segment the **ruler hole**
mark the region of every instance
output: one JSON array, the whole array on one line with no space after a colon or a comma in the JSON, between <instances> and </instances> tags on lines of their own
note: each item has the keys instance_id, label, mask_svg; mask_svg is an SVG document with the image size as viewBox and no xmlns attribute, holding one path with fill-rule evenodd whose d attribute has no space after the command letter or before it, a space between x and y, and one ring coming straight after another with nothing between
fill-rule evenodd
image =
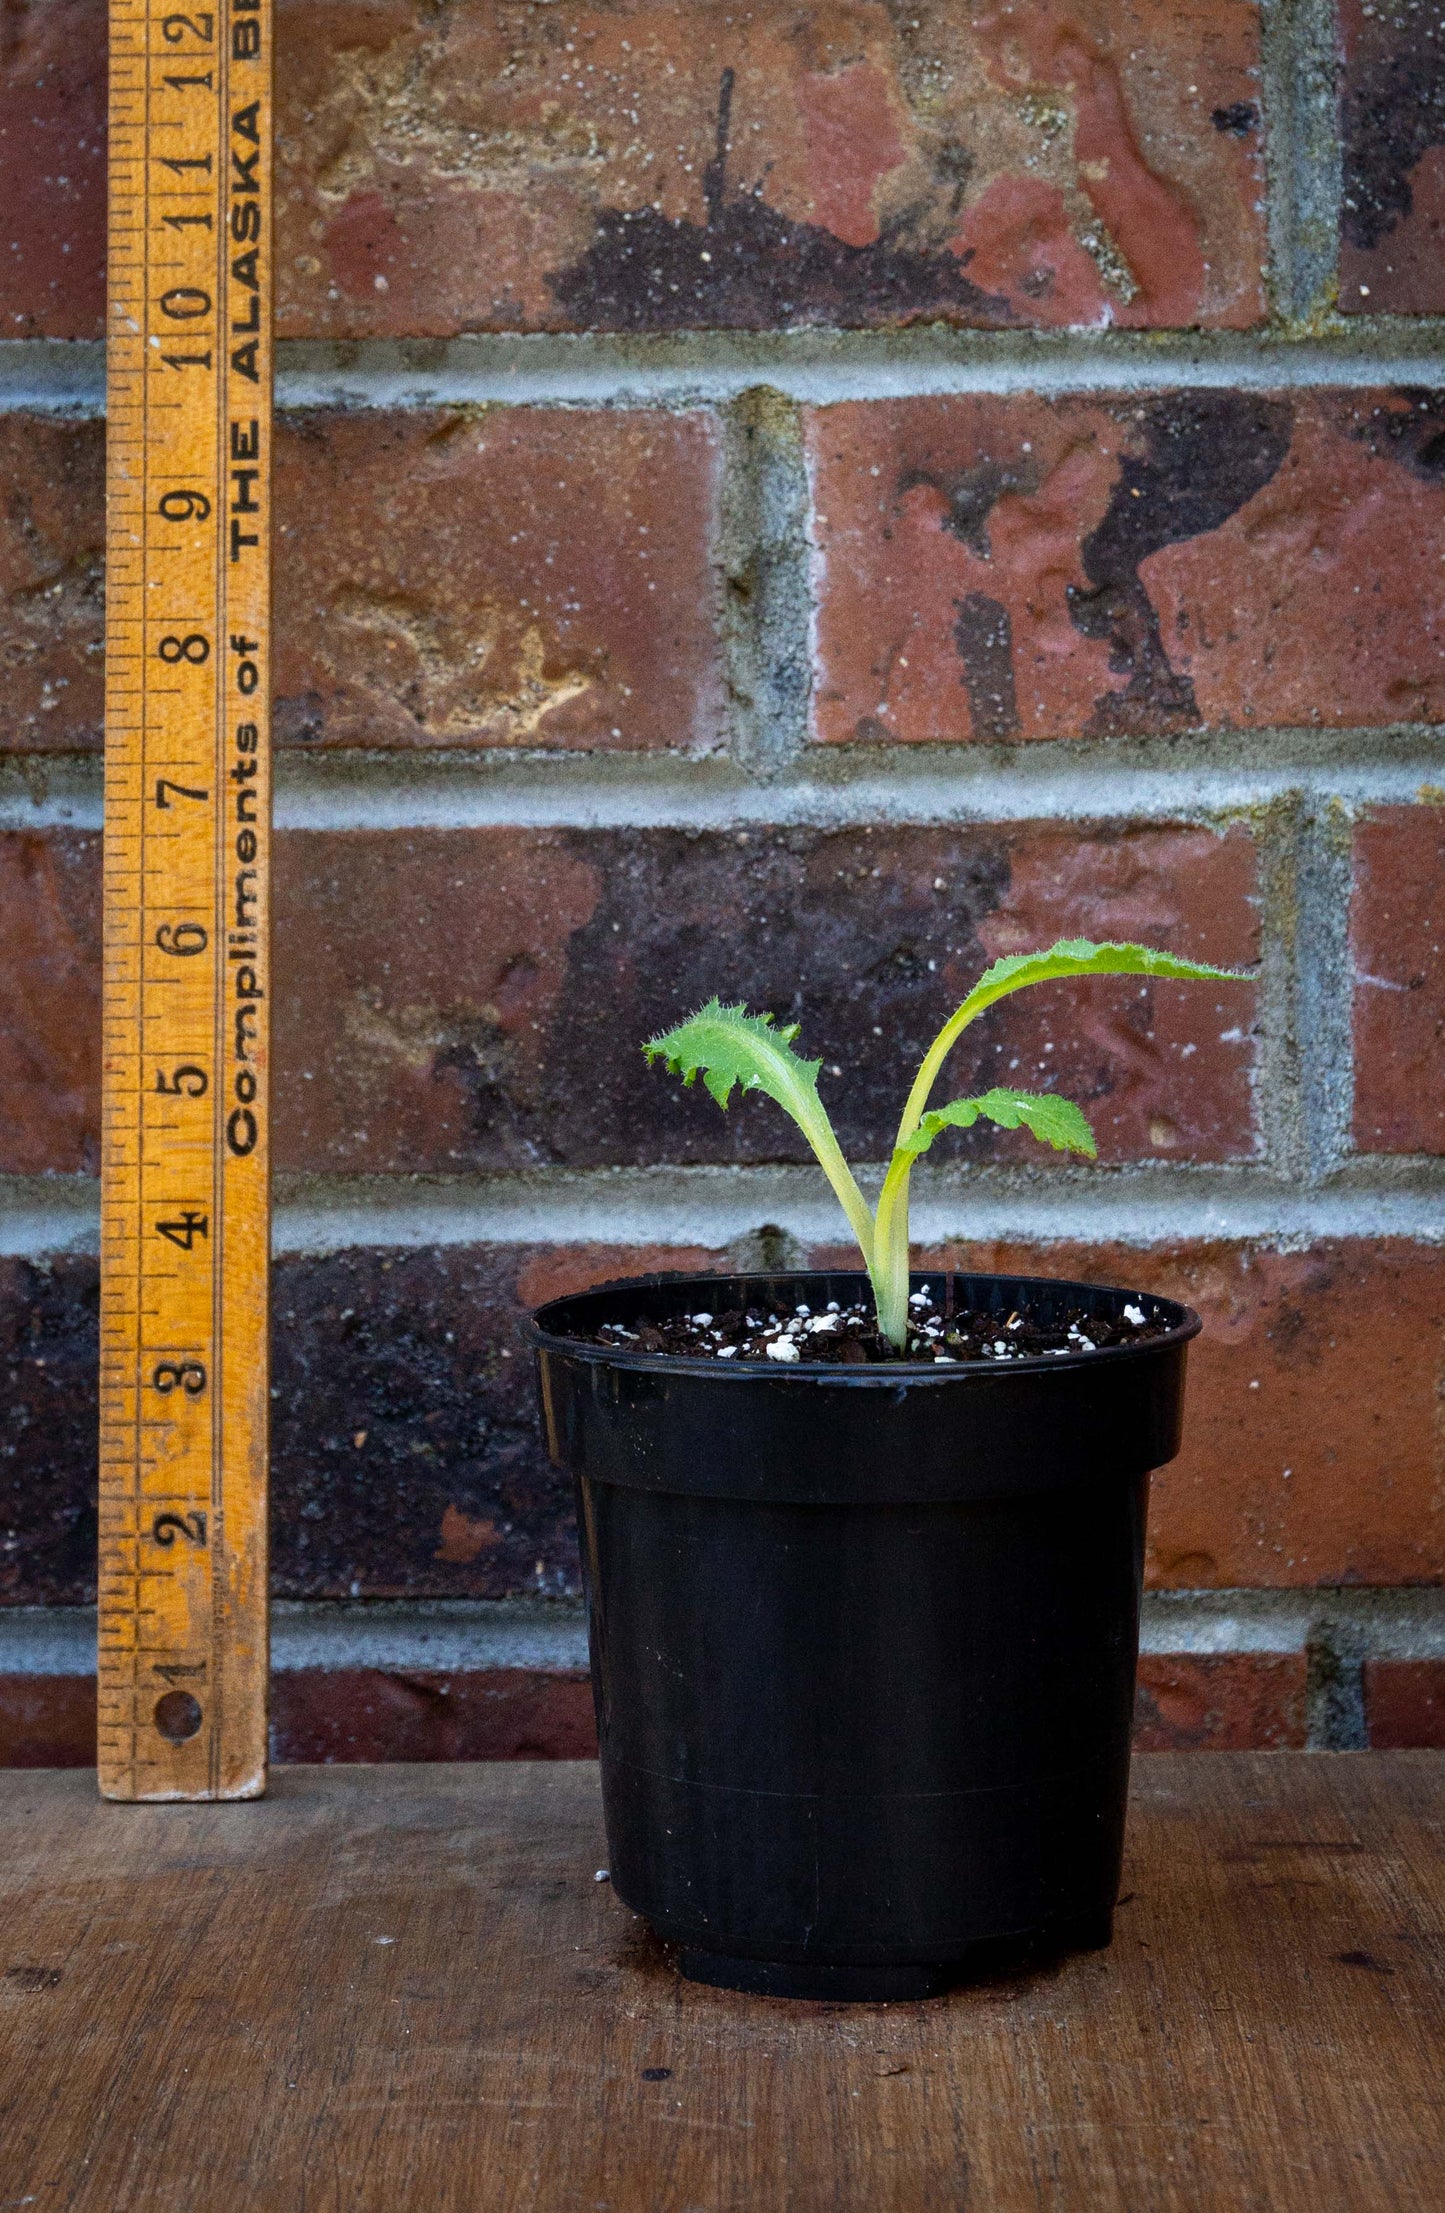
<instances>
[{"instance_id":1,"label":"ruler hole","mask_svg":"<svg viewBox=\"0 0 1445 2213\"><path fill-rule=\"evenodd\" d=\"M170 1742L179 1744L188 1740L198 1732L203 1718L201 1705L188 1691L172 1690L159 1697L154 1710L154 1718L157 1729Z\"/></svg>"}]
</instances>

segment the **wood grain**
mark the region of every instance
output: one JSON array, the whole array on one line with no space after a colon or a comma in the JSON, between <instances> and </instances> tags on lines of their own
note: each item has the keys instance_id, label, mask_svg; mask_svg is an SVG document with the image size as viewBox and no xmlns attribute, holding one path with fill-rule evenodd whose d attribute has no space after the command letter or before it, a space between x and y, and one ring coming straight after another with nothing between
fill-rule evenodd
<instances>
[{"instance_id":1,"label":"wood grain","mask_svg":"<svg viewBox=\"0 0 1445 2213\"><path fill-rule=\"evenodd\" d=\"M61 2213L183 2213L256 2206L270 2213L809 2213L1082 2207L1093 2213L1256 2208L1265 2213L1445 2208L1445 1756L1412 1754L1151 1756L1138 1760L1123 1905L1111 1951L918 2006L830 2006L747 1999L690 1985L593 1872L605 1861L594 1768L589 1763L279 1770L265 1802L156 1808L99 1803L85 1772L0 1775L0 2201Z\"/></svg>"}]
</instances>

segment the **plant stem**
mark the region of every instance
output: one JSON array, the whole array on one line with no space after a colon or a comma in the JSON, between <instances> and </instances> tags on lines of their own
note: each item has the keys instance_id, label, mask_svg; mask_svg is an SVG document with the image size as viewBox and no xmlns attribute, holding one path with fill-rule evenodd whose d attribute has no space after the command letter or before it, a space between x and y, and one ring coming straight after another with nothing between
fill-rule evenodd
<instances>
[{"instance_id":1,"label":"plant stem","mask_svg":"<svg viewBox=\"0 0 1445 2213\"><path fill-rule=\"evenodd\" d=\"M910 1245L909 1224L909 1191L913 1157L902 1150L917 1129L944 1061L963 1029L990 1000L976 990L965 999L929 1046L905 1103L898 1130L896 1148L879 1197L875 1236L875 1261L870 1267L877 1305L880 1332L900 1351L906 1350Z\"/></svg>"},{"instance_id":2,"label":"plant stem","mask_svg":"<svg viewBox=\"0 0 1445 2213\"><path fill-rule=\"evenodd\" d=\"M875 1253L875 1220L844 1157L825 1111L820 1107L816 1117L809 1111L806 1120L800 1114L796 1117L844 1211L857 1241L867 1270L872 1275Z\"/></svg>"},{"instance_id":3,"label":"plant stem","mask_svg":"<svg viewBox=\"0 0 1445 2213\"><path fill-rule=\"evenodd\" d=\"M879 1196L875 1234L875 1257L870 1272L876 1300L880 1333L900 1351L906 1348L909 1268L909 1179L912 1162L908 1156L895 1152Z\"/></svg>"}]
</instances>

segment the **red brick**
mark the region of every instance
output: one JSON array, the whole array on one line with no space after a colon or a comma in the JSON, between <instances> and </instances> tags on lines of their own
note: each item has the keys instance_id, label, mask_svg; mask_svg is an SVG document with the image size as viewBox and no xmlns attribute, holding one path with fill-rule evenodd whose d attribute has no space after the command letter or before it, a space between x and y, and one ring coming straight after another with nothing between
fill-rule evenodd
<instances>
[{"instance_id":1,"label":"red brick","mask_svg":"<svg viewBox=\"0 0 1445 2213\"><path fill-rule=\"evenodd\" d=\"M1445 1252L1396 1240L1337 1240L1294 1253L1241 1245L1181 1244L1170 1251L1098 1245L957 1244L928 1259L989 1271L1032 1273L1116 1283L1181 1299L1202 1313L1205 1333L1191 1350L1184 1447L1179 1458L1154 1476L1149 1525L1148 1580L1159 1588L1438 1584L1445 1575L1445 1510L1438 1400L1445 1383Z\"/></svg>"},{"instance_id":2,"label":"red brick","mask_svg":"<svg viewBox=\"0 0 1445 2213\"><path fill-rule=\"evenodd\" d=\"M651 1269L702 1270L726 1266L725 1256L692 1247L468 1247L413 1251L363 1249L322 1258L282 1256L273 1267L272 1586L276 1598L559 1596L577 1591L572 1482L549 1465L538 1434L531 1367L517 1329L526 1308L567 1291ZM98 1285L94 1258L60 1255L44 1262L0 1258L0 1606L81 1603L95 1598Z\"/></svg>"},{"instance_id":3,"label":"red brick","mask_svg":"<svg viewBox=\"0 0 1445 2213\"><path fill-rule=\"evenodd\" d=\"M807 10L776 0L747 9L659 0L561 10L470 4L432 13L404 0L284 0L278 26L279 312L284 335L448 334L465 329L877 325L923 317L970 323L1249 324L1261 315L1264 238L1256 8L1236 0L1044 0L1030 7L921 0L902 15L879 0L848 0Z\"/></svg>"},{"instance_id":4,"label":"red brick","mask_svg":"<svg viewBox=\"0 0 1445 2213\"><path fill-rule=\"evenodd\" d=\"M277 435L277 742L305 746L707 749L720 738L721 694L712 556L719 464L715 428L702 415L501 409L315 414L282 418ZM104 425L19 415L0 418L0 472L8 491L0 517L0 751L98 749L103 706Z\"/></svg>"},{"instance_id":5,"label":"red brick","mask_svg":"<svg viewBox=\"0 0 1445 2213\"><path fill-rule=\"evenodd\" d=\"M768 1101L738 1102L727 1116L642 1063L639 1043L743 973L758 1005L802 1014L813 1047L829 1056L828 1096L845 1146L865 1161L887 1151L905 1073L989 958L1063 935L1135 936L1236 965L1255 958L1255 850L1245 831L1002 828L754 833L445 832L289 833L277 842L277 1147L282 1168L372 1170L808 1159L802 1139ZM1145 986L1119 981L1037 991L991 1012L956 1053L949 1080L961 1090L1006 1080L1077 1094L1094 1120L1104 1158L1230 1159L1254 1154L1250 987ZM99 1129L99 840L82 833L0 833L0 882L13 957L0 975L0 1173L93 1170ZM954 1141L977 1158L1041 1160L1029 1138L983 1129Z\"/></svg>"},{"instance_id":6,"label":"red brick","mask_svg":"<svg viewBox=\"0 0 1445 2213\"><path fill-rule=\"evenodd\" d=\"M66 1255L43 1260L0 1258L0 1607L88 1602L95 1596L98 1324L98 1267L93 1257Z\"/></svg>"},{"instance_id":7,"label":"red brick","mask_svg":"<svg viewBox=\"0 0 1445 2213\"><path fill-rule=\"evenodd\" d=\"M300 1670L273 1674L271 1681L271 1756L275 1761L311 1763L465 1760L595 1759L597 1739L590 1681L586 1675L503 1670L445 1674L374 1669Z\"/></svg>"},{"instance_id":8,"label":"red brick","mask_svg":"<svg viewBox=\"0 0 1445 2213\"><path fill-rule=\"evenodd\" d=\"M423 1671L359 1668L290 1670L271 1676L271 1758L278 1763L593 1758L597 1748L590 1682L584 1673L531 1670ZM1134 1744L1139 1751L1278 1749L1303 1745L1304 1662L1301 1655L1144 1656L1140 1664ZM87 1767L94 1765L96 1714L94 1677L0 1677L0 1768ZM1376 1746L1445 1746L1445 1682L1440 1663L1367 1662ZM1414 1683L1401 1704L1397 1678Z\"/></svg>"},{"instance_id":9,"label":"red brick","mask_svg":"<svg viewBox=\"0 0 1445 2213\"><path fill-rule=\"evenodd\" d=\"M692 1269L722 1265L721 1256L693 1248L479 1246L416 1251L356 1250L320 1259L287 1256L276 1264L273 1282L272 1587L285 1597L496 1597L576 1594L578 1577L571 1478L550 1465L538 1433L532 1364L518 1333L523 1312L546 1297L653 1268Z\"/></svg>"},{"instance_id":10,"label":"red brick","mask_svg":"<svg viewBox=\"0 0 1445 2213\"><path fill-rule=\"evenodd\" d=\"M622 1278L657 1272L698 1272L726 1271L730 1265L725 1252L704 1247L582 1244L533 1248L517 1278L516 1298L522 1311Z\"/></svg>"},{"instance_id":11,"label":"red brick","mask_svg":"<svg viewBox=\"0 0 1445 2213\"><path fill-rule=\"evenodd\" d=\"M804 1018L803 1044L826 1059L825 1094L845 1148L862 1161L886 1155L907 1079L932 1036L991 956L1066 935L1135 936L1234 964L1255 956L1255 855L1249 835L1179 830L1013 828L879 831L302 833L278 843L276 1159L286 1169L424 1169L810 1159L801 1136L768 1100L736 1101L727 1113L642 1062L641 1041L742 978L755 1005ZM982 1020L949 1066L956 1091L1009 1082L1062 1089L1085 1103L1106 1157L1238 1158L1253 1155L1251 989L1105 982L1021 994ZM957 1140L966 1155L1043 1162L1032 1139L986 1130Z\"/></svg>"},{"instance_id":12,"label":"red brick","mask_svg":"<svg viewBox=\"0 0 1445 2213\"><path fill-rule=\"evenodd\" d=\"M1351 937L1354 970L1355 1142L1363 1151L1445 1153L1445 856L1445 806L1381 809L1355 829Z\"/></svg>"},{"instance_id":13,"label":"red brick","mask_svg":"<svg viewBox=\"0 0 1445 2213\"><path fill-rule=\"evenodd\" d=\"M1344 58L1342 78L1343 196L1338 302L1345 314L1438 313L1445 309L1445 34L1445 10L1438 0L1340 0L1339 20Z\"/></svg>"},{"instance_id":14,"label":"red brick","mask_svg":"<svg viewBox=\"0 0 1445 2213\"><path fill-rule=\"evenodd\" d=\"M1368 1742L1373 1749L1445 1749L1445 1658L1423 1659L1371 1659L1364 1662L1364 1695Z\"/></svg>"},{"instance_id":15,"label":"red brick","mask_svg":"<svg viewBox=\"0 0 1445 2213\"><path fill-rule=\"evenodd\" d=\"M876 0L801 10L776 0L747 11L658 0L557 11L473 1L437 12L404 0L285 0L278 13L278 308L283 336L444 335L467 329L885 324L924 316L967 323L1247 325L1261 315L1264 232L1257 9L1243 0L1048 0L1032 7L920 0L903 16ZM0 334L94 337L103 320L105 31L104 0L28 0L0 57ZM732 81L726 163L716 168L722 85Z\"/></svg>"},{"instance_id":16,"label":"red brick","mask_svg":"<svg viewBox=\"0 0 1445 2213\"><path fill-rule=\"evenodd\" d=\"M1134 1747L1140 1751L1301 1749L1304 1745L1306 1669L1304 1654L1144 1655L1139 1662Z\"/></svg>"},{"instance_id":17,"label":"red brick","mask_svg":"<svg viewBox=\"0 0 1445 2213\"><path fill-rule=\"evenodd\" d=\"M94 1767L96 1760L97 1698L95 1676L0 1675L0 1768L59 1768Z\"/></svg>"},{"instance_id":18,"label":"red brick","mask_svg":"<svg viewBox=\"0 0 1445 2213\"><path fill-rule=\"evenodd\" d=\"M106 0L7 0L0 32L0 338L31 337L93 338L103 334L105 309L106 125Z\"/></svg>"},{"instance_id":19,"label":"red brick","mask_svg":"<svg viewBox=\"0 0 1445 2213\"><path fill-rule=\"evenodd\" d=\"M0 913L4 919L4 956L0 963L0 1173L95 1172L98 1167L100 1048L100 839L96 835L0 832Z\"/></svg>"},{"instance_id":20,"label":"red brick","mask_svg":"<svg viewBox=\"0 0 1445 2213\"><path fill-rule=\"evenodd\" d=\"M278 442L277 723L281 743L443 747L707 747L719 737L720 691L711 555L718 457L715 429L702 416L494 408L378 414L319 413L291 419Z\"/></svg>"},{"instance_id":21,"label":"red brick","mask_svg":"<svg viewBox=\"0 0 1445 2213\"><path fill-rule=\"evenodd\" d=\"M100 747L103 715L104 425L16 413L0 415L0 626L0 750L39 751Z\"/></svg>"},{"instance_id":22,"label":"red brick","mask_svg":"<svg viewBox=\"0 0 1445 2213\"><path fill-rule=\"evenodd\" d=\"M1445 718L1445 626L1439 593L1400 590L1400 547L1427 577L1445 560L1445 487L1437 461L1445 402L1427 393L1193 391L1125 401L969 397L844 404L815 412L808 431L816 494L816 574L820 603L815 733L824 740L996 741L1288 724L1345 726Z\"/></svg>"},{"instance_id":23,"label":"red brick","mask_svg":"<svg viewBox=\"0 0 1445 2213\"><path fill-rule=\"evenodd\" d=\"M661 0L552 15L530 7L463 5L435 14L404 0L286 0L278 15L279 320L283 336L444 335L467 329L883 324L925 316L968 323L1245 325L1261 315L1264 238L1256 8L1232 0L1054 0L1029 9L923 0L905 18L868 0L801 12L776 0L747 12ZM0 79L0 202L10 210L0 267L0 328L17 335L95 336L103 321L105 13L101 0L30 0ZM732 73L726 162L716 167L722 86Z\"/></svg>"},{"instance_id":24,"label":"red brick","mask_svg":"<svg viewBox=\"0 0 1445 2213\"><path fill-rule=\"evenodd\" d=\"M274 1276L273 1586L277 1597L494 1597L577 1588L570 1485L548 1465L537 1435L529 1366L514 1330L524 1307L586 1284L656 1268L724 1268L724 1257L693 1248L480 1247L281 1258ZM1149 1580L1161 1588L1438 1584L1444 1553L1437 1416L1445 1325L1445 1253L1395 1242L1338 1241L1296 1254L1217 1244L1150 1252L1098 1245L961 1245L928 1261L1117 1282L1184 1298L1201 1309L1207 1329L1191 1355L1184 1453L1154 1479ZM0 1262L0 1605L77 1602L94 1594L96 1267L88 1258ZM843 1245L817 1253L815 1265L857 1265Z\"/></svg>"}]
</instances>

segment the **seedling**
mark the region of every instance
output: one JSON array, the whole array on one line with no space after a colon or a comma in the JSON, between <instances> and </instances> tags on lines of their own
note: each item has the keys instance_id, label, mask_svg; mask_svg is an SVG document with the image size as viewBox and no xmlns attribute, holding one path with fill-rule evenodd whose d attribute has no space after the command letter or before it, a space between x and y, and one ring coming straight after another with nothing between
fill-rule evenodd
<instances>
[{"instance_id":1,"label":"seedling","mask_svg":"<svg viewBox=\"0 0 1445 2213\"><path fill-rule=\"evenodd\" d=\"M1023 1128L1053 1148L1096 1158L1097 1149L1091 1125L1076 1103L1060 1096L999 1088L931 1110L927 1103L947 1056L967 1026L997 1000L1030 986L1061 978L1097 974L1143 975L1171 980L1239 980L1240 972L1184 959L1141 945L1064 940L1041 952L1004 956L987 970L928 1047L903 1109L893 1152L874 1211L868 1205L839 1145L816 1085L822 1062L805 1060L792 1049L799 1025L775 1029L772 1016L712 1000L686 1021L644 1045L643 1052L691 1085L700 1071L707 1089L724 1110L734 1089L763 1092L782 1106L802 1131L837 1196L860 1248L873 1290L880 1333L902 1352L907 1342L910 1178L914 1163L947 1127L967 1128L982 1117L1006 1129Z\"/></svg>"}]
</instances>

